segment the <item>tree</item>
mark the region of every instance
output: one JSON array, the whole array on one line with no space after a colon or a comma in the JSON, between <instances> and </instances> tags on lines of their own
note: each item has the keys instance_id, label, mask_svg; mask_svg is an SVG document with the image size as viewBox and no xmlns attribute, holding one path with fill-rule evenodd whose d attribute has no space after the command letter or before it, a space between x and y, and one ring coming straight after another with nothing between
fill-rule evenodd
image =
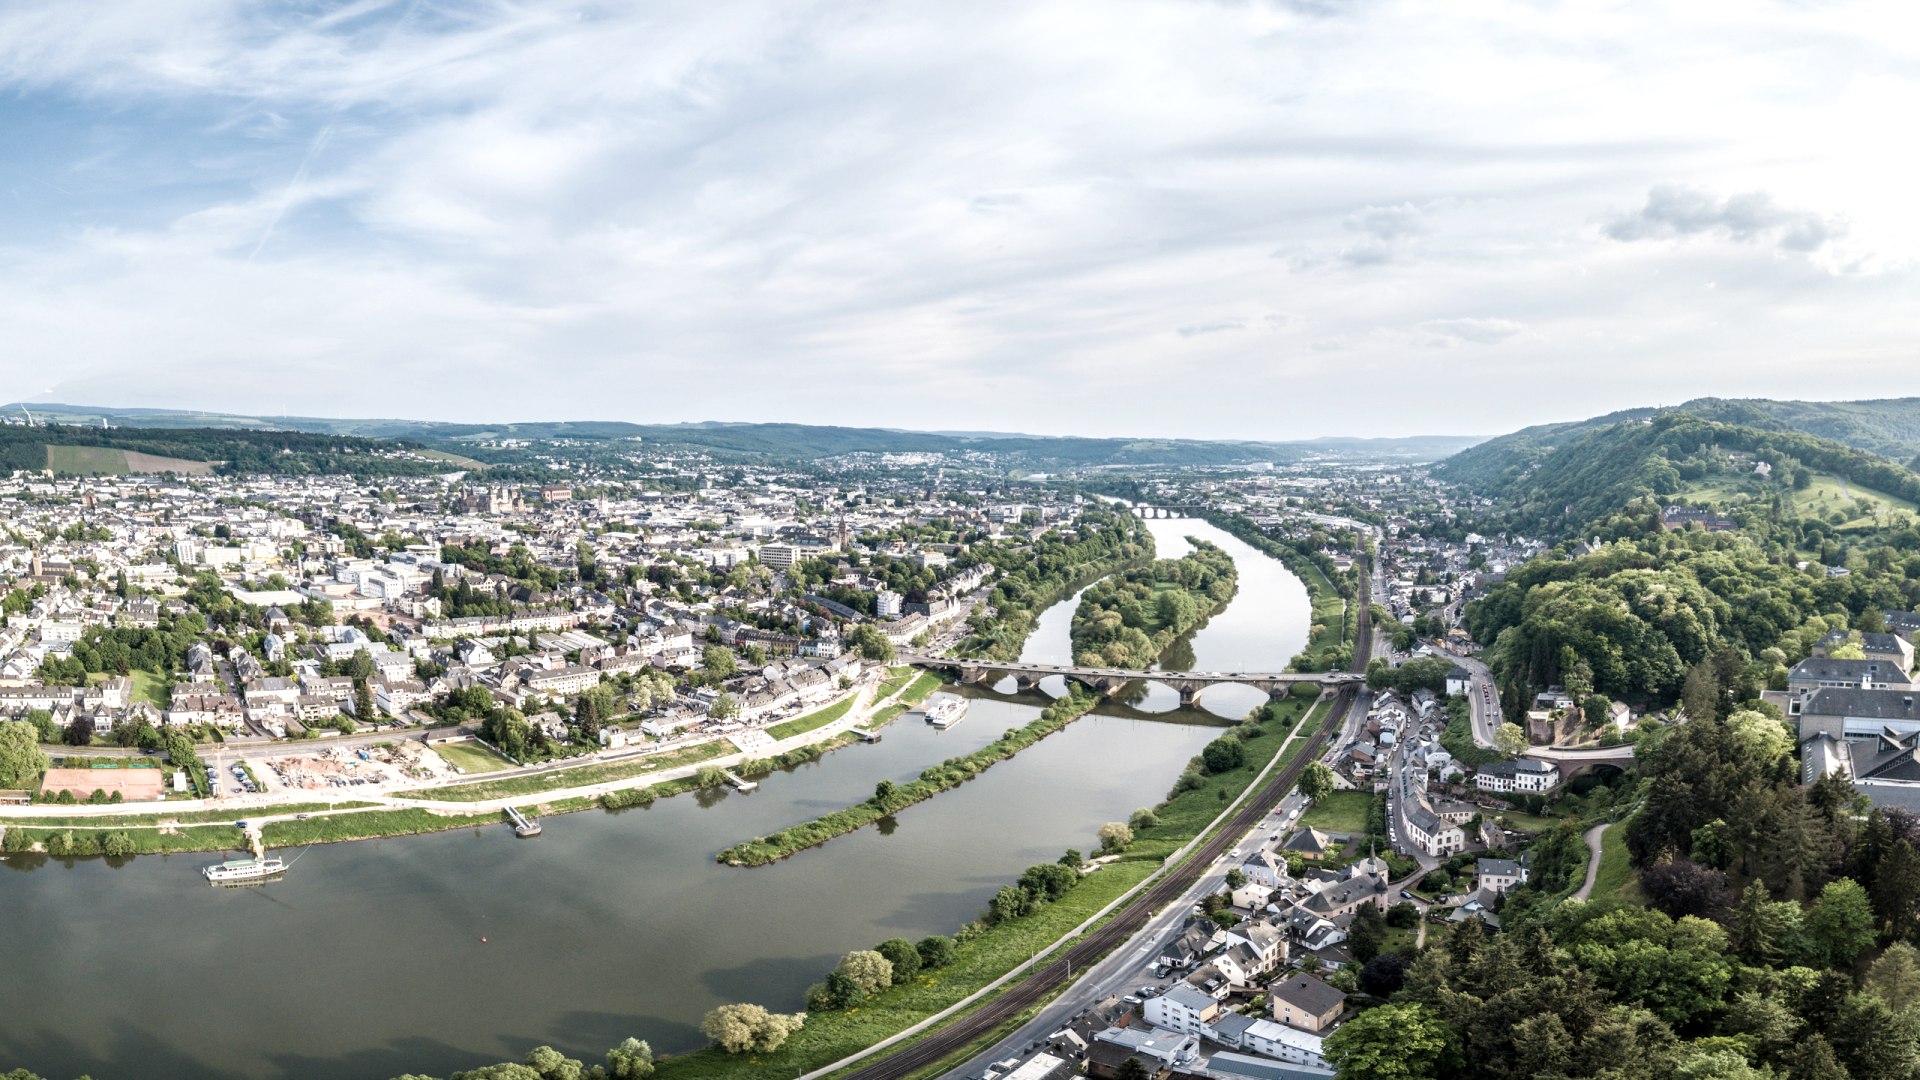
<instances>
[{"instance_id":1,"label":"tree","mask_svg":"<svg viewBox=\"0 0 1920 1080\"><path fill-rule=\"evenodd\" d=\"M1518 725L1501 723L1496 729L1494 735L1494 749L1505 758L1518 758L1529 748L1530 743L1526 734Z\"/></svg>"},{"instance_id":2,"label":"tree","mask_svg":"<svg viewBox=\"0 0 1920 1080\"><path fill-rule=\"evenodd\" d=\"M69 746L88 746L92 741L94 730L93 721L84 715L76 714L63 733L63 741Z\"/></svg>"},{"instance_id":3,"label":"tree","mask_svg":"<svg viewBox=\"0 0 1920 1080\"><path fill-rule=\"evenodd\" d=\"M1874 911L1886 933L1897 940L1908 940L1914 933L1916 912L1920 907L1920 856L1909 841L1902 839L1893 842L1876 868L1871 893Z\"/></svg>"},{"instance_id":4,"label":"tree","mask_svg":"<svg viewBox=\"0 0 1920 1080\"><path fill-rule=\"evenodd\" d=\"M893 970L891 962L879 952L870 950L856 950L845 955L835 970L849 979L863 998L893 984Z\"/></svg>"},{"instance_id":5,"label":"tree","mask_svg":"<svg viewBox=\"0 0 1920 1080\"><path fill-rule=\"evenodd\" d=\"M1108 854L1114 854L1125 850L1133 842L1133 833L1129 826L1122 822L1109 822L1099 827L1098 836L1102 852Z\"/></svg>"},{"instance_id":6,"label":"tree","mask_svg":"<svg viewBox=\"0 0 1920 1080\"><path fill-rule=\"evenodd\" d=\"M362 722L372 722L374 717L375 709L373 698L369 684L366 680L355 680L353 692L354 714Z\"/></svg>"},{"instance_id":7,"label":"tree","mask_svg":"<svg viewBox=\"0 0 1920 1080\"><path fill-rule=\"evenodd\" d=\"M1357 959L1363 962L1370 960L1378 953L1386 935L1387 926L1384 914L1373 903L1363 903L1354 911L1349 931L1347 950Z\"/></svg>"},{"instance_id":8,"label":"tree","mask_svg":"<svg viewBox=\"0 0 1920 1080\"><path fill-rule=\"evenodd\" d=\"M737 670L735 655L731 649L716 644L704 647L702 651L701 670L712 680L717 682L733 676Z\"/></svg>"},{"instance_id":9,"label":"tree","mask_svg":"<svg viewBox=\"0 0 1920 1080\"><path fill-rule=\"evenodd\" d=\"M1675 918L1689 915L1717 919L1723 916L1731 900L1726 874L1717 869L1684 858L1649 866L1641 875L1641 890L1652 906Z\"/></svg>"},{"instance_id":10,"label":"tree","mask_svg":"<svg viewBox=\"0 0 1920 1080\"><path fill-rule=\"evenodd\" d=\"M1150 808L1143 807L1135 810L1130 816L1128 824L1135 833L1152 828L1158 824L1157 814Z\"/></svg>"},{"instance_id":11,"label":"tree","mask_svg":"<svg viewBox=\"0 0 1920 1080\"><path fill-rule=\"evenodd\" d=\"M1805 931L1815 951L1827 965L1843 969L1850 968L1859 955L1872 944L1875 936L1873 913L1867 891L1851 879L1841 878L1828 883L1804 919Z\"/></svg>"},{"instance_id":12,"label":"tree","mask_svg":"<svg viewBox=\"0 0 1920 1080\"><path fill-rule=\"evenodd\" d=\"M1201 754L1203 767L1208 774L1215 775L1230 771L1244 764L1246 758L1244 745L1238 738L1228 735L1214 740L1204 747Z\"/></svg>"},{"instance_id":13,"label":"tree","mask_svg":"<svg viewBox=\"0 0 1920 1080\"><path fill-rule=\"evenodd\" d=\"M893 644L872 624L862 624L854 629L847 639L849 647L855 649L864 660L883 663L895 659L895 650Z\"/></svg>"},{"instance_id":14,"label":"tree","mask_svg":"<svg viewBox=\"0 0 1920 1080\"><path fill-rule=\"evenodd\" d=\"M1396 952L1384 952L1375 956L1364 965L1359 976L1359 984L1362 990L1377 997L1385 998L1399 991L1405 983L1410 963L1403 954Z\"/></svg>"},{"instance_id":15,"label":"tree","mask_svg":"<svg viewBox=\"0 0 1920 1080\"><path fill-rule=\"evenodd\" d=\"M583 737L590 742L597 741L601 725L601 719L597 702L593 695L583 693L577 698L575 708L575 721Z\"/></svg>"},{"instance_id":16,"label":"tree","mask_svg":"<svg viewBox=\"0 0 1920 1080\"><path fill-rule=\"evenodd\" d=\"M567 1058L553 1047L542 1045L529 1052L525 1064L544 1080L581 1080L584 1076L584 1065L580 1060Z\"/></svg>"},{"instance_id":17,"label":"tree","mask_svg":"<svg viewBox=\"0 0 1920 1080\"><path fill-rule=\"evenodd\" d=\"M1869 969L1865 982L1866 989L1876 993L1894 1009L1903 1011L1920 1002L1920 950L1905 942L1895 942L1888 947Z\"/></svg>"},{"instance_id":18,"label":"tree","mask_svg":"<svg viewBox=\"0 0 1920 1080\"><path fill-rule=\"evenodd\" d=\"M33 724L23 721L0 722L0 786L19 787L28 785L47 769L50 763L47 756L38 746L38 731Z\"/></svg>"},{"instance_id":19,"label":"tree","mask_svg":"<svg viewBox=\"0 0 1920 1080\"><path fill-rule=\"evenodd\" d=\"M654 1072L653 1055L649 1043L630 1036L620 1044L608 1051L604 1070L609 1080L643 1080Z\"/></svg>"},{"instance_id":20,"label":"tree","mask_svg":"<svg viewBox=\"0 0 1920 1080\"><path fill-rule=\"evenodd\" d=\"M1308 798L1317 801L1334 790L1335 780L1332 770L1322 761L1313 760L1304 769L1299 780L1299 790Z\"/></svg>"},{"instance_id":21,"label":"tree","mask_svg":"<svg viewBox=\"0 0 1920 1080\"><path fill-rule=\"evenodd\" d=\"M737 716L740 710L739 702L731 693L723 692L717 696L709 709L709 715L714 719L723 721L730 720Z\"/></svg>"},{"instance_id":22,"label":"tree","mask_svg":"<svg viewBox=\"0 0 1920 1080\"><path fill-rule=\"evenodd\" d=\"M956 949L954 941L949 937L942 935L931 935L920 940L915 947L920 957L923 969L936 969L952 963Z\"/></svg>"},{"instance_id":23,"label":"tree","mask_svg":"<svg viewBox=\"0 0 1920 1080\"><path fill-rule=\"evenodd\" d=\"M1449 1042L1447 1028L1441 1019L1421 1004L1391 1004L1368 1010L1335 1030L1324 1042L1324 1054L1343 1080L1426 1080L1437 1075Z\"/></svg>"},{"instance_id":24,"label":"tree","mask_svg":"<svg viewBox=\"0 0 1920 1080\"><path fill-rule=\"evenodd\" d=\"M757 1053L770 1053L783 1044L790 1035L802 1028L805 1014L775 1014L756 1004L744 1003L719 1006L709 1012L701 1023L701 1032L728 1053L742 1053L750 1050Z\"/></svg>"},{"instance_id":25,"label":"tree","mask_svg":"<svg viewBox=\"0 0 1920 1080\"><path fill-rule=\"evenodd\" d=\"M891 938L879 944L874 951L883 957L891 964L893 984L897 985L910 982L923 964L915 945L903 938Z\"/></svg>"},{"instance_id":26,"label":"tree","mask_svg":"<svg viewBox=\"0 0 1920 1080\"><path fill-rule=\"evenodd\" d=\"M1147 1068L1141 1061L1138 1056L1128 1056L1115 1070L1115 1080L1150 1080L1152 1075Z\"/></svg>"}]
</instances>

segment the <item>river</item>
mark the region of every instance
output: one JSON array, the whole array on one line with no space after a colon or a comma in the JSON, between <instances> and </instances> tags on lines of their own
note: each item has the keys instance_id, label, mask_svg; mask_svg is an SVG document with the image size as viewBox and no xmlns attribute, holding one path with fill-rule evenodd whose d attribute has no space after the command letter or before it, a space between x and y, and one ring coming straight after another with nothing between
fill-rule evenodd
<instances>
[{"instance_id":1,"label":"river","mask_svg":"<svg viewBox=\"0 0 1920 1080\"><path fill-rule=\"evenodd\" d=\"M745 999L789 1011L844 951L884 939L950 932L975 915L1003 883L1070 846L1091 849L1098 825L1160 798L1187 759L1218 732L1191 712L1155 719L1097 713L895 819L762 869L724 868L711 858L720 847L861 800L879 779L909 780L928 764L981 747L1007 728L1030 722L1043 699L978 697L963 722L943 732L911 720L890 725L881 744L855 745L765 780L758 792L686 794L620 813L589 812L550 818L539 840L517 841L505 826L310 848L286 878L263 888L209 889L197 871L214 856L139 857L116 867L99 858L0 860L0 937L10 976L0 986L0 1068L23 1066L56 1078L215 1077L384 1078L407 1072L439 1073L520 1056L542 1042L591 1061L630 1034L667 1053L698 1046L697 1021L714 1004ZM1306 639L1306 591L1279 564L1199 521L1151 521L1162 554L1177 553L1189 533L1226 547L1239 564L1240 593L1191 640L1198 665L1209 670L1279 669ZM1025 658L1063 659L1074 597L1043 613ZM1238 716L1263 698L1256 692L1222 686L1202 700L1215 714ZM1153 690L1142 707L1165 708L1172 692Z\"/></svg>"}]
</instances>

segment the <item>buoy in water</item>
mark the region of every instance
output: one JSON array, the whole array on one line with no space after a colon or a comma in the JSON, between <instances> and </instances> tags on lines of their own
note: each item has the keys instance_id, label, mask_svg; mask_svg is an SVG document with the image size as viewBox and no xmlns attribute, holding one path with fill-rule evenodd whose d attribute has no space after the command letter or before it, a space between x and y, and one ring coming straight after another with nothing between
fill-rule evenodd
<instances>
[{"instance_id":1,"label":"buoy in water","mask_svg":"<svg viewBox=\"0 0 1920 1080\"><path fill-rule=\"evenodd\" d=\"M486 943L488 939L484 936L483 936L479 939L483 942L481 943Z\"/></svg>"}]
</instances>

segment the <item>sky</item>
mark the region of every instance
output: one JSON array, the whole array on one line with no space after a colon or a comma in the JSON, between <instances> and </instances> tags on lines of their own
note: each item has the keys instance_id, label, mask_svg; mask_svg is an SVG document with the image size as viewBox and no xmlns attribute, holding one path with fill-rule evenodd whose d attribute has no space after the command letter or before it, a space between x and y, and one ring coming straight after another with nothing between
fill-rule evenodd
<instances>
[{"instance_id":1,"label":"sky","mask_svg":"<svg viewBox=\"0 0 1920 1080\"><path fill-rule=\"evenodd\" d=\"M1920 211L1913 126L1920 111L1920 11L1908 4L1754 0L1641 3L1114 0L872 4L579 2L8 0L0 13L0 368L5 400L475 422L551 419L790 421L949 430L1284 439L1326 435L1477 434L1708 395L1839 399L1920 395Z\"/></svg>"}]
</instances>

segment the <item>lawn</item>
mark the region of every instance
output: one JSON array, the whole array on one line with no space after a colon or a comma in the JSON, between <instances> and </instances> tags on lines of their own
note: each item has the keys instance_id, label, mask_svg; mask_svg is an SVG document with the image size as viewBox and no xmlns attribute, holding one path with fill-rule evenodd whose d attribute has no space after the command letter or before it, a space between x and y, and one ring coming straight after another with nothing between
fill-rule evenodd
<instances>
[{"instance_id":1,"label":"lawn","mask_svg":"<svg viewBox=\"0 0 1920 1080\"><path fill-rule=\"evenodd\" d=\"M132 681L132 700L146 702L164 710L171 704L172 681L160 673L144 669L134 669L128 674ZM111 673L97 672L88 674L89 683L99 683L113 677ZM101 745L113 745L109 742Z\"/></svg>"},{"instance_id":2,"label":"lawn","mask_svg":"<svg viewBox=\"0 0 1920 1080\"><path fill-rule=\"evenodd\" d=\"M1364 834L1367 830L1368 816L1373 797L1370 793L1354 791L1332 792L1319 800L1303 814L1299 824L1326 832L1352 834Z\"/></svg>"},{"instance_id":3,"label":"lawn","mask_svg":"<svg viewBox=\"0 0 1920 1080\"><path fill-rule=\"evenodd\" d=\"M468 802L539 793L545 791L617 781L673 768L700 763L737 752L732 744L724 740L715 740L637 759L603 764L592 764L534 774L439 788L422 789L400 793L413 798L441 801Z\"/></svg>"},{"instance_id":4,"label":"lawn","mask_svg":"<svg viewBox=\"0 0 1920 1080\"><path fill-rule=\"evenodd\" d=\"M460 769L463 774L481 774L495 772L512 767L512 763L478 741L434 745L433 750L451 765Z\"/></svg>"},{"instance_id":5,"label":"lawn","mask_svg":"<svg viewBox=\"0 0 1920 1080\"><path fill-rule=\"evenodd\" d=\"M1884 511L1916 509L1911 502L1830 474L1815 474L1808 488L1789 492L1789 505L1798 514L1825 517L1836 510L1845 513L1849 524L1872 520L1857 515L1858 503L1864 501ZM1758 500L1765 494L1781 490L1777 485L1742 477L1717 477L1687 485L1682 494L1727 506L1740 496Z\"/></svg>"},{"instance_id":6,"label":"lawn","mask_svg":"<svg viewBox=\"0 0 1920 1080\"><path fill-rule=\"evenodd\" d=\"M830 724L844 716L856 698L850 696L834 704L806 715L771 726L766 731L775 740L784 740Z\"/></svg>"}]
</instances>

